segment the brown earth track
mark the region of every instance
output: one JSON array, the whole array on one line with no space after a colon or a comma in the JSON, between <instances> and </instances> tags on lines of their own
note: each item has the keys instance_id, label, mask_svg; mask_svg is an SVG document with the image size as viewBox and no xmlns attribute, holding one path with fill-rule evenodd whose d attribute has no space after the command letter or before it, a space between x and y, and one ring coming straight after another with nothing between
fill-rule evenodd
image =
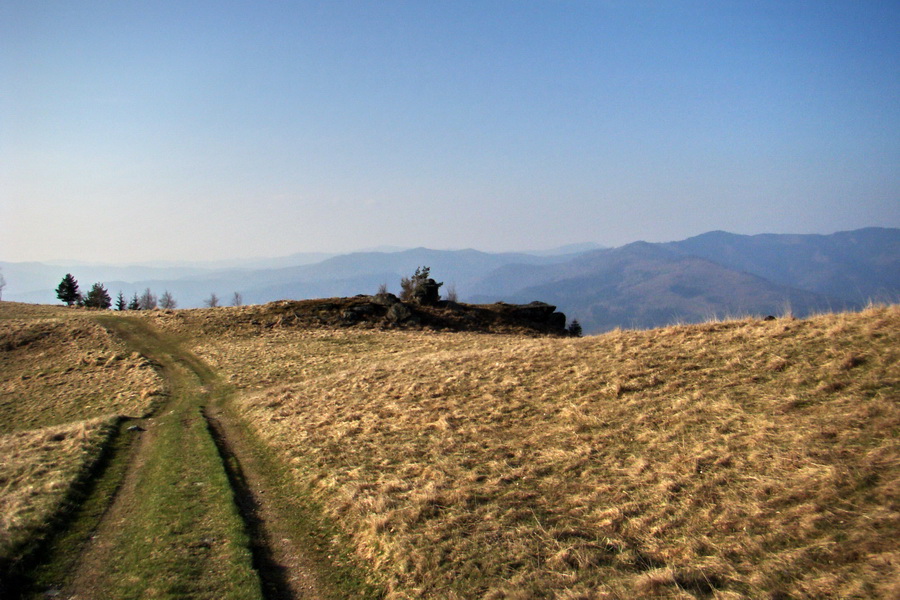
<instances>
[{"instance_id":1,"label":"brown earth track","mask_svg":"<svg viewBox=\"0 0 900 600\"><path fill-rule=\"evenodd\" d=\"M241 435L218 406L205 407L203 413L226 470L241 514L250 535L254 566L262 580L264 594L267 600L313 599L330 597L323 593L323 587L316 575L316 560L292 536L283 523L282 517L272 501L273 494L261 475L253 453L246 445Z\"/></svg>"},{"instance_id":2,"label":"brown earth track","mask_svg":"<svg viewBox=\"0 0 900 600\"><path fill-rule=\"evenodd\" d=\"M97 527L84 547L78 560L76 569L57 597L73 600L88 600L102 597L99 587L110 555L114 550L114 533L124 520L128 518L140 472L145 463L145 458L156 437L156 429L153 425L151 418L134 422L144 430L138 443L130 445L131 454L124 479Z\"/></svg>"},{"instance_id":3,"label":"brown earth track","mask_svg":"<svg viewBox=\"0 0 900 600\"><path fill-rule=\"evenodd\" d=\"M250 537L253 565L261 580L264 597L268 600L339 598L318 576L328 565L317 565L317 554L305 550L302 542L283 523L271 500L277 494L259 473L255 457L243 439L240 428L231 423L219 404L223 397L222 393L209 393L220 385L217 374L204 363L175 345L163 344L165 356L146 354L153 360L163 377L171 384L171 365L177 363L194 374L202 397L210 402L203 408L202 413L225 468L239 512ZM136 422L145 428L138 443L131 446L131 454L126 475L99 524L83 548L75 570L62 588L47 591L55 597L82 600L104 598L104 583L110 558L116 550L117 532L125 521L134 517L136 487L150 451L156 441L160 423L153 418ZM107 324L112 331L132 343L141 335L159 335L144 325L118 327ZM172 403L171 399L155 413L163 414Z\"/></svg>"}]
</instances>

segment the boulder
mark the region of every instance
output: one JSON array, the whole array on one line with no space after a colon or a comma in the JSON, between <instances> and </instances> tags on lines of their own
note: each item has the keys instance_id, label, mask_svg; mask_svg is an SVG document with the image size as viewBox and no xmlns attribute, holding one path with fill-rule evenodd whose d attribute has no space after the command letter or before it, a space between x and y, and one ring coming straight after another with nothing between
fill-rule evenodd
<instances>
[{"instance_id":1,"label":"boulder","mask_svg":"<svg viewBox=\"0 0 900 600\"><path fill-rule=\"evenodd\" d=\"M349 323L354 323L363 320L367 320L372 317L377 316L384 309L373 303L365 303L349 307L341 312L341 317L344 322Z\"/></svg>"},{"instance_id":2,"label":"boulder","mask_svg":"<svg viewBox=\"0 0 900 600\"><path fill-rule=\"evenodd\" d=\"M437 304L440 298L439 293L439 289L443 284L429 278L417 285L412 295L412 301L417 304L425 306L432 306Z\"/></svg>"},{"instance_id":3,"label":"boulder","mask_svg":"<svg viewBox=\"0 0 900 600\"><path fill-rule=\"evenodd\" d=\"M391 305L386 316L388 322L394 324L398 324L410 321L414 316L411 310L407 306L399 302L398 303Z\"/></svg>"},{"instance_id":4,"label":"boulder","mask_svg":"<svg viewBox=\"0 0 900 600\"><path fill-rule=\"evenodd\" d=\"M565 330L566 326L566 321L567 319L565 314L561 312L554 312L548 317L547 323L551 328L559 330Z\"/></svg>"},{"instance_id":5,"label":"boulder","mask_svg":"<svg viewBox=\"0 0 900 600\"><path fill-rule=\"evenodd\" d=\"M536 301L528 304L515 306L512 312L516 317L538 323L548 323L556 310L556 307L543 302ZM565 318L563 314L563 327ZM561 315L563 313L556 313Z\"/></svg>"},{"instance_id":6,"label":"boulder","mask_svg":"<svg viewBox=\"0 0 900 600\"><path fill-rule=\"evenodd\" d=\"M377 305L389 307L400 302L399 298L391 293L383 292L385 293L379 293L371 297L371 302Z\"/></svg>"}]
</instances>

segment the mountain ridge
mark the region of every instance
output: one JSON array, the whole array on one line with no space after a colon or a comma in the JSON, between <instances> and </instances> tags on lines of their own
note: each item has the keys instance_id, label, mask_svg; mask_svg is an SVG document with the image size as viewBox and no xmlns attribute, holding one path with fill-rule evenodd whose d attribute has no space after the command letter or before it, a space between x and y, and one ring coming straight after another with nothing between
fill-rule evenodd
<instances>
[{"instance_id":1,"label":"mountain ridge","mask_svg":"<svg viewBox=\"0 0 900 600\"><path fill-rule=\"evenodd\" d=\"M183 308L199 307L213 293L225 301L238 291L246 303L372 294L382 285L399 292L399 281L420 266L429 266L434 277L445 283L444 294L455 288L460 300L475 303L548 301L582 323L585 332L594 333L617 327L656 327L678 322L693 322L729 315L791 313L802 316L819 311L858 308L870 301L895 302L900 296L900 229L872 227L829 234L735 234L718 230L678 241L658 243L639 241L615 248L593 248L579 244L568 248L590 248L569 254L513 252L489 253L473 249L437 250L421 247L389 252L358 252L327 257L317 262L263 269L243 268L222 269L137 267L69 268L85 289L95 281L103 281L114 297L120 290L128 297L149 288L158 294L168 290ZM34 263L0 263L9 284L3 299L37 303L55 303L53 290L68 268Z\"/></svg>"}]
</instances>

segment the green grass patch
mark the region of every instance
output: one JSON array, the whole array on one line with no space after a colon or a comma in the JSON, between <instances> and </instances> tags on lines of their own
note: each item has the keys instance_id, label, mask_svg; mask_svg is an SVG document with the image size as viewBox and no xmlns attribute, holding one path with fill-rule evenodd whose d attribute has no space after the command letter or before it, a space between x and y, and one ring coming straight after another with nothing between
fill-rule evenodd
<instances>
[{"instance_id":1,"label":"green grass patch","mask_svg":"<svg viewBox=\"0 0 900 600\"><path fill-rule=\"evenodd\" d=\"M98 586L106 597L119 599L136 598L211 598L262 599L259 579L253 568L245 526L237 510L227 476L200 410L201 403L209 400L209 385L215 376L207 367L185 352L173 341L160 336L144 323L136 319L103 317L101 322L158 365L171 387L172 400L161 412L145 435L156 435L141 465L122 523L116 527L113 547Z\"/></svg>"},{"instance_id":2,"label":"green grass patch","mask_svg":"<svg viewBox=\"0 0 900 600\"><path fill-rule=\"evenodd\" d=\"M173 410L157 419L158 436L136 484L130 516L117 531L116 551L109 561L102 588L113 598L217 598L254 599L262 597L258 578L252 568L247 536L235 506L227 478L197 405L197 398L185 398Z\"/></svg>"}]
</instances>

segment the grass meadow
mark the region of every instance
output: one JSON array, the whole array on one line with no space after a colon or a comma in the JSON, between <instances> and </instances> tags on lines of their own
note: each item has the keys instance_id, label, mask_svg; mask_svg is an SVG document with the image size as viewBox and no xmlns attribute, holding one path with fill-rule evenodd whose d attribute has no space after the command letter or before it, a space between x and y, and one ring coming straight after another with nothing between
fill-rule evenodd
<instances>
[{"instance_id":1,"label":"grass meadow","mask_svg":"<svg viewBox=\"0 0 900 600\"><path fill-rule=\"evenodd\" d=\"M83 312L56 307L27 305L4 302L0 304L0 562L12 560L37 537L46 533L49 521L59 512L73 485L84 477L114 429L117 416L142 416L163 392L161 382L152 365L138 355L129 353L122 344Z\"/></svg>"},{"instance_id":2,"label":"grass meadow","mask_svg":"<svg viewBox=\"0 0 900 600\"><path fill-rule=\"evenodd\" d=\"M253 325L253 307L143 313L139 317L213 366L229 389L230 407L273 463L284 467L290 494L315 508L333 524L331 546L346 550L388 598L498 599L733 598L897 598L900 588L900 306L874 306L862 312L770 320L742 319L645 331L620 330L587 338ZM114 415L144 415L167 390L155 368L80 310L0 304L0 553L39 533L72 482L97 453Z\"/></svg>"},{"instance_id":3,"label":"grass meadow","mask_svg":"<svg viewBox=\"0 0 900 600\"><path fill-rule=\"evenodd\" d=\"M900 596L900 404L900 308L894 306L806 319L741 320L569 339L473 334L282 329L224 330L195 339L194 350L217 367L239 391L236 408L252 429L290 469L299 494L307 494L334 520L353 553L392 598L695 598L891 598ZM160 326L191 334L191 319L160 315ZM212 313L200 311L193 318L209 324Z\"/></svg>"}]
</instances>

